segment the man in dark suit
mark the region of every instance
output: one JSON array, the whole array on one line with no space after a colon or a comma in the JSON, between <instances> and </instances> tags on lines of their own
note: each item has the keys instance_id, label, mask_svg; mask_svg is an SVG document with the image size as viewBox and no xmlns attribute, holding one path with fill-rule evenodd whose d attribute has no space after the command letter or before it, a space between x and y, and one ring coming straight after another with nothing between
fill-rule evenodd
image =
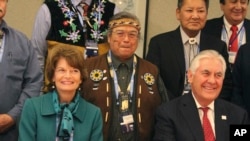
<instances>
[{"instance_id":1,"label":"man in dark suit","mask_svg":"<svg viewBox=\"0 0 250 141\"><path fill-rule=\"evenodd\" d=\"M250 60L250 42L240 47L240 48L237 54L237 55L233 68L233 87L232 102L237 104L246 109L250 115L250 88Z\"/></svg>"},{"instance_id":2,"label":"man in dark suit","mask_svg":"<svg viewBox=\"0 0 250 141\"><path fill-rule=\"evenodd\" d=\"M233 0L235 1L229 0L220 0L220 7L223 12L224 15L220 17L211 19L207 21L203 31L220 39L226 43L228 47L232 44L232 40L231 42L230 39L232 32L230 29L233 25L236 25L238 29L237 34L237 38L233 39L238 41L238 47L248 42L250 42L250 20L246 19L247 12L249 1L250 0ZM234 53L235 52L229 49L231 48L228 48L229 54L229 62L233 64L234 62L237 51Z\"/></svg>"},{"instance_id":3,"label":"man in dark suit","mask_svg":"<svg viewBox=\"0 0 250 141\"><path fill-rule=\"evenodd\" d=\"M228 54L226 44L219 39L213 37L205 34L200 31L204 26L207 18L208 0L178 0L178 6L176 10L176 14L177 18L180 22L180 26L175 30L165 33L157 35L150 40L149 46L149 50L146 59L158 66L162 78L166 88L167 88L170 100L177 97L181 95L189 90L187 80L185 76L187 70L192 57L196 55L200 51L208 49L213 49L217 51L228 61ZM232 86L231 73L230 69L227 69L226 75L226 79L224 81L223 90L220 97L226 99L230 99ZM193 43L194 41L193 47L194 47L191 51L189 43ZM195 53L193 55L189 53Z\"/></svg>"},{"instance_id":4,"label":"man in dark suit","mask_svg":"<svg viewBox=\"0 0 250 141\"><path fill-rule=\"evenodd\" d=\"M187 74L189 83L191 87L191 91L187 94L162 105L157 109L156 116L156 120L154 141L203 141L207 141L207 132L209 128L211 141L229 141L230 133L229 129L231 124L249 124L247 112L243 109L236 105L227 101L220 99L216 99L219 95L222 88L223 80L225 75L226 65L224 58L217 52L213 50L206 50L199 53L192 62L189 69ZM206 113L201 109L209 109ZM210 127L206 126L206 122L208 126ZM206 127L206 131L204 130Z\"/></svg>"}]
</instances>

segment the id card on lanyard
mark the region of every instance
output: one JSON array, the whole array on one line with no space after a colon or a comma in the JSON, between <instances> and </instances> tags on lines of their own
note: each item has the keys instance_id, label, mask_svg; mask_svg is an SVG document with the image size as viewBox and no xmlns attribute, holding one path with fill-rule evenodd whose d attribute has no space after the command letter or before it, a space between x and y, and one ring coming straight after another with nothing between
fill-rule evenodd
<instances>
[{"instance_id":1,"label":"id card on lanyard","mask_svg":"<svg viewBox=\"0 0 250 141\"><path fill-rule=\"evenodd\" d=\"M226 30L225 26L223 26L222 33L222 42L223 40L226 44L227 42L229 57L228 59L229 63L234 64L235 59L237 54L237 52L234 52L230 51L230 45L233 43L230 43L230 42L227 30ZM239 39L238 46L239 47L244 44L243 41L243 36L245 35L245 31L244 24L243 24L237 34L236 39L236 40Z\"/></svg>"},{"instance_id":2,"label":"id card on lanyard","mask_svg":"<svg viewBox=\"0 0 250 141\"><path fill-rule=\"evenodd\" d=\"M130 106L132 102L131 98L132 98L134 86L134 80L135 72L137 61L136 57L134 55L133 64L133 71L131 77L130 82L127 88L126 93L122 92L120 87L118 83L118 80L116 72L112 63L111 56L111 51L109 51L107 55L107 58L110 69L110 74L114 81L114 86L116 97L116 105L119 106L119 120L122 133L126 133L134 131L134 118L132 113L130 110Z\"/></svg>"},{"instance_id":3,"label":"id card on lanyard","mask_svg":"<svg viewBox=\"0 0 250 141\"><path fill-rule=\"evenodd\" d=\"M130 101L130 95L128 94L120 94L119 97L120 104L119 105L120 110L119 119L121 129L122 133L126 133L134 131L134 120L133 115L130 111L129 108L130 110L130 104L132 104L128 101Z\"/></svg>"}]
</instances>

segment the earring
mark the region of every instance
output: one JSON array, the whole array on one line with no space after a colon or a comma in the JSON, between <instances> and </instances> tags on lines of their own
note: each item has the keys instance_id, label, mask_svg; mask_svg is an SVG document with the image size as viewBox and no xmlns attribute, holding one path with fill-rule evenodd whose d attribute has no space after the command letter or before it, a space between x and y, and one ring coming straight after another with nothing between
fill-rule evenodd
<instances>
[{"instance_id":1,"label":"earring","mask_svg":"<svg viewBox=\"0 0 250 141\"><path fill-rule=\"evenodd\" d=\"M55 89L55 82L53 82L51 88L54 89Z\"/></svg>"},{"instance_id":2,"label":"earring","mask_svg":"<svg viewBox=\"0 0 250 141\"><path fill-rule=\"evenodd\" d=\"M81 91L81 88L79 86L78 91Z\"/></svg>"}]
</instances>

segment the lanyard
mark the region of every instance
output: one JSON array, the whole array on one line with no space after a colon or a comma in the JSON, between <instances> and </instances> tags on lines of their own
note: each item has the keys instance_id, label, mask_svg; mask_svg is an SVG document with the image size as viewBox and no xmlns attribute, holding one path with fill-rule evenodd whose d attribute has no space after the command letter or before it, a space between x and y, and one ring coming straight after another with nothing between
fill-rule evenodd
<instances>
[{"instance_id":1,"label":"lanyard","mask_svg":"<svg viewBox=\"0 0 250 141\"><path fill-rule=\"evenodd\" d=\"M115 85L114 89L115 89L116 98L118 101L118 97L121 92L121 89L118 83L117 73L116 72L112 63L111 56L111 52L110 49L107 55L107 58L110 69L110 74L114 81L114 85ZM130 95L132 98L134 86L134 79L135 73L137 62L136 56L134 54L133 63L133 71L131 77L130 82L127 88L127 91Z\"/></svg>"},{"instance_id":2,"label":"lanyard","mask_svg":"<svg viewBox=\"0 0 250 141\"><path fill-rule=\"evenodd\" d=\"M231 43L229 39L228 32L226 30L225 25L223 25L222 32L222 40L227 43L228 43L228 47L229 46L231 46L234 40L238 38L238 35L240 37L239 40L238 46L239 48L242 44L243 40L243 36L245 33L245 31L244 24L243 24L237 34L234 39L231 40ZM228 42L227 41L228 38Z\"/></svg>"}]
</instances>

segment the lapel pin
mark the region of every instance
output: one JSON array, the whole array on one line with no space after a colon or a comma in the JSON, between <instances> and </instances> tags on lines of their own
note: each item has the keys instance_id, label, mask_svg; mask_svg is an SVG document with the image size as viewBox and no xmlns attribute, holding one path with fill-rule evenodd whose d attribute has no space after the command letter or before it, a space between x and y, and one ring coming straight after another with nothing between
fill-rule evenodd
<instances>
[{"instance_id":1,"label":"lapel pin","mask_svg":"<svg viewBox=\"0 0 250 141\"><path fill-rule=\"evenodd\" d=\"M221 119L223 120L227 120L227 116L225 115L221 115Z\"/></svg>"},{"instance_id":2,"label":"lapel pin","mask_svg":"<svg viewBox=\"0 0 250 141\"><path fill-rule=\"evenodd\" d=\"M98 69L94 69L96 70L92 70L90 74L90 79L94 81L94 82L98 82L102 80L104 75L103 76L103 71Z\"/></svg>"},{"instance_id":3,"label":"lapel pin","mask_svg":"<svg viewBox=\"0 0 250 141\"><path fill-rule=\"evenodd\" d=\"M145 73L143 76L144 81L145 81L148 86L152 86L155 82L155 80L154 76L150 73Z\"/></svg>"}]
</instances>

